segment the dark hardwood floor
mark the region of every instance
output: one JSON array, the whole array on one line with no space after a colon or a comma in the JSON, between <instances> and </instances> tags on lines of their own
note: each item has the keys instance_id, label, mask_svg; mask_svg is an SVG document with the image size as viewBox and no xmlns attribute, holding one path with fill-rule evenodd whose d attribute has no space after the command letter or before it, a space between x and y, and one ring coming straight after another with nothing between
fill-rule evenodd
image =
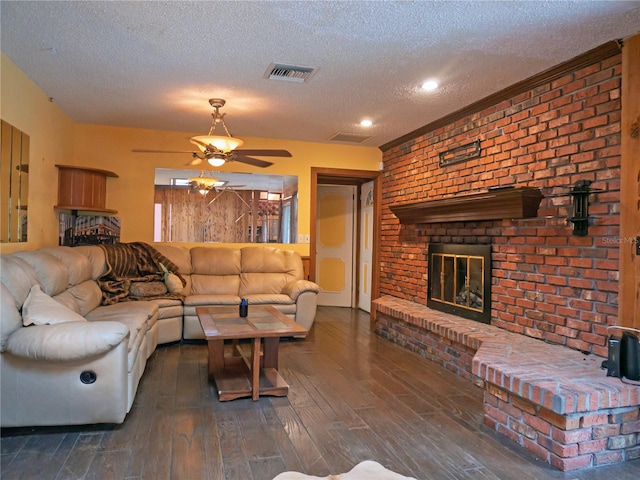
<instances>
[{"instance_id":1,"label":"dark hardwood floor","mask_svg":"<svg viewBox=\"0 0 640 480\"><path fill-rule=\"evenodd\" d=\"M320 476L348 471L361 460L372 459L395 471L424 480L429 479L637 479L640 475L640 461L563 473L539 461L524 450L505 442L482 424L482 390L426 360L370 333L368 314L350 309L320 306L313 330L306 340L284 340L280 352L280 371L292 387L288 397L277 398L263 397L257 402L243 399L220 403L207 378L207 349L205 344L177 344L160 347L150 358L131 411L123 424L59 428L3 429L1 441L1 479L154 479L269 480L282 471L293 470Z\"/></svg>"}]
</instances>

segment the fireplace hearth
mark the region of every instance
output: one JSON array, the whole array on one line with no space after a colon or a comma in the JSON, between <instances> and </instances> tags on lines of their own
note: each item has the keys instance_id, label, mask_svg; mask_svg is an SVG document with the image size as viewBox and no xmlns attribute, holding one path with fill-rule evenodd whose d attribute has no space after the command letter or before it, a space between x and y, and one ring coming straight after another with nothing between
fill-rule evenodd
<instances>
[{"instance_id":1,"label":"fireplace hearth","mask_svg":"<svg viewBox=\"0 0 640 480\"><path fill-rule=\"evenodd\" d=\"M428 307L484 323L491 324L491 245L437 244L430 244L428 248L428 269L427 303Z\"/></svg>"}]
</instances>

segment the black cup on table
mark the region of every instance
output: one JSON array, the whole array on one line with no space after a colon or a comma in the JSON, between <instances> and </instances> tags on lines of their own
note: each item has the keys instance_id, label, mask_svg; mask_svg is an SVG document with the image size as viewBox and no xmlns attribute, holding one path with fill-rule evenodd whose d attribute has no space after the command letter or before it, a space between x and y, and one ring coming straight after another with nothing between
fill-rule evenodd
<instances>
[{"instance_id":1,"label":"black cup on table","mask_svg":"<svg viewBox=\"0 0 640 480\"><path fill-rule=\"evenodd\" d=\"M248 314L248 300L246 299L242 299L239 308L239 316L242 317L246 317Z\"/></svg>"}]
</instances>

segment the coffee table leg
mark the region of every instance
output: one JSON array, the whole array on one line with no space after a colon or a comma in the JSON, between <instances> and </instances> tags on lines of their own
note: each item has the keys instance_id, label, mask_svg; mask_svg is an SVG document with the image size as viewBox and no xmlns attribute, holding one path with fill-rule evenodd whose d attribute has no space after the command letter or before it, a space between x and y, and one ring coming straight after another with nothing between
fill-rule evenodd
<instances>
[{"instance_id":1,"label":"coffee table leg","mask_svg":"<svg viewBox=\"0 0 640 480\"><path fill-rule=\"evenodd\" d=\"M271 368L278 369L278 357L279 337L268 337L264 339L263 364L263 368Z\"/></svg>"},{"instance_id":2,"label":"coffee table leg","mask_svg":"<svg viewBox=\"0 0 640 480\"><path fill-rule=\"evenodd\" d=\"M209 378L212 378L215 373L221 372L224 368L224 340L208 340L208 372Z\"/></svg>"},{"instance_id":3,"label":"coffee table leg","mask_svg":"<svg viewBox=\"0 0 640 480\"><path fill-rule=\"evenodd\" d=\"M252 364L251 370L252 400L257 402L259 398L259 386L260 364L260 345L261 343L260 338L253 338L252 343L251 364Z\"/></svg>"}]
</instances>

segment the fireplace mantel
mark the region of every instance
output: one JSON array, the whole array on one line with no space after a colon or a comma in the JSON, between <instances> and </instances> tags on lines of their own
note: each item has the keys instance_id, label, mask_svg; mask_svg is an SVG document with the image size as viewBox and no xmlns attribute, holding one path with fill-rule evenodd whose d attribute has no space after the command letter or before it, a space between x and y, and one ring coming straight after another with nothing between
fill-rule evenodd
<instances>
[{"instance_id":1,"label":"fireplace mantel","mask_svg":"<svg viewBox=\"0 0 640 480\"><path fill-rule=\"evenodd\" d=\"M527 187L508 187L475 194L464 195L428 201L393 205L390 208L402 224L435 223L462 221L491 220L504 219L529 218L536 217L538 208L543 196L537 188Z\"/></svg>"}]
</instances>

